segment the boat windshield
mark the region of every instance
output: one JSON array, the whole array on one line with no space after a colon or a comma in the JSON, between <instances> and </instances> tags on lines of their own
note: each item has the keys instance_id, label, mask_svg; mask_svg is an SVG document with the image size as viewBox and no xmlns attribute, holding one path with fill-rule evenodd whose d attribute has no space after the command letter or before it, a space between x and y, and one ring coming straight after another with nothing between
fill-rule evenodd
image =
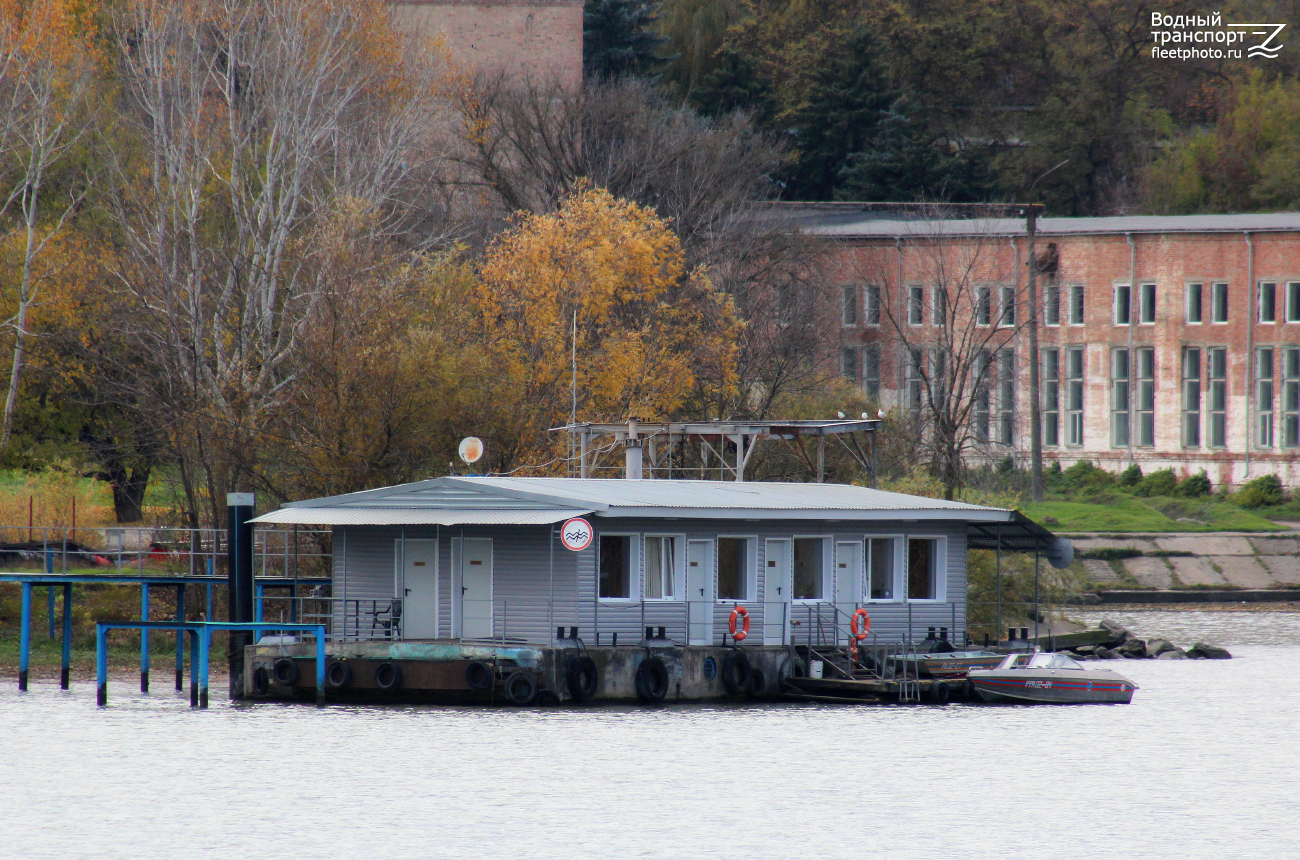
<instances>
[{"instance_id":1,"label":"boat windshield","mask_svg":"<svg viewBox=\"0 0 1300 860\"><path fill-rule=\"evenodd\" d=\"M1063 654L1057 654L1052 656L1051 660L1048 665L1048 668L1058 669L1083 670L1082 666L1071 658Z\"/></svg>"}]
</instances>

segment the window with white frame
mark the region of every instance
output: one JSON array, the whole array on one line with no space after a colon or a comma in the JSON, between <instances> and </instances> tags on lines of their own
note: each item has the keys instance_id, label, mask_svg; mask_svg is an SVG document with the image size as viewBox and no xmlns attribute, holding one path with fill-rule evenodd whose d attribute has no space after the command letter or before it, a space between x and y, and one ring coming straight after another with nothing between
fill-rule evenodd
<instances>
[{"instance_id":1,"label":"window with white frame","mask_svg":"<svg viewBox=\"0 0 1300 860\"><path fill-rule=\"evenodd\" d=\"M1300 282L1289 282L1286 284L1285 297L1285 321L1289 323L1296 322L1300 322Z\"/></svg>"},{"instance_id":2,"label":"window with white frame","mask_svg":"<svg viewBox=\"0 0 1300 860\"><path fill-rule=\"evenodd\" d=\"M867 574L868 590L867 599L874 601L892 601L896 599L898 561L897 538L890 537L867 538L867 555L868 570Z\"/></svg>"},{"instance_id":3,"label":"window with white frame","mask_svg":"<svg viewBox=\"0 0 1300 860\"><path fill-rule=\"evenodd\" d=\"M1226 347L1213 347L1207 351L1208 443L1210 447L1226 447L1227 373Z\"/></svg>"},{"instance_id":4,"label":"window with white frame","mask_svg":"<svg viewBox=\"0 0 1300 860\"><path fill-rule=\"evenodd\" d=\"M718 564L717 600L740 601L753 599L752 548L749 538L719 537L717 542Z\"/></svg>"},{"instance_id":5,"label":"window with white frame","mask_svg":"<svg viewBox=\"0 0 1300 860\"><path fill-rule=\"evenodd\" d=\"M1275 351L1273 347L1258 347L1256 351L1256 401L1255 405L1256 423L1256 446L1270 448L1274 446L1274 396L1275 392L1274 365Z\"/></svg>"},{"instance_id":6,"label":"window with white frame","mask_svg":"<svg viewBox=\"0 0 1300 860\"><path fill-rule=\"evenodd\" d=\"M911 348L907 350L906 387L907 408L912 412L914 418L919 418L921 410L925 404L925 388L924 371L925 351L920 348Z\"/></svg>"},{"instance_id":7,"label":"window with white frame","mask_svg":"<svg viewBox=\"0 0 1300 860\"><path fill-rule=\"evenodd\" d=\"M1084 434L1084 421L1083 417L1084 393L1085 354L1083 347L1068 347L1066 351L1066 405L1067 445L1076 446L1083 446Z\"/></svg>"},{"instance_id":8,"label":"window with white frame","mask_svg":"<svg viewBox=\"0 0 1300 860\"><path fill-rule=\"evenodd\" d=\"M1070 325L1083 325L1085 321L1085 294L1083 285L1073 285L1069 287L1069 314L1068 321Z\"/></svg>"},{"instance_id":9,"label":"window with white frame","mask_svg":"<svg viewBox=\"0 0 1300 860\"><path fill-rule=\"evenodd\" d=\"M1010 327L1016 325L1016 288L1012 286L1003 286L1000 290L1000 303L999 326Z\"/></svg>"},{"instance_id":10,"label":"window with white frame","mask_svg":"<svg viewBox=\"0 0 1300 860\"><path fill-rule=\"evenodd\" d=\"M1185 306L1186 322L1190 324L1200 324L1203 320L1203 283L1187 283L1186 288L1186 295Z\"/></svg>"},{"instance_id":11,"label":"window with white frame","mask_svg":"<svg viewBox=\"0 0 1300 860\"><path fill-rule=\"evenodd\" d=\"M1282 350L1281 362L1282 378L1281 405L1282 445L1286 447L1300 447L1300 348L1287 348Z\"/></svg>"},{"instance_id":12,"label":"window with white frame","mask_svg":"<svg viewBox=\"0 0 1300 860\"><path fill-rule=\"evenodd\" d=\"M1111 349L1111 445L1117 447L1127 447L1130 443L1130 353L1126 348Z\"/></svg>"},{"instance_id":13,"label":"window with white frame","mask_svg":"<svg viewBox=\"0 0 1300 860\"><path fill-rule=\"evenodd\" d=\"M863 318L866 325L880 325L881 317L880 288L876 285L867 285L864 290L863 298L864 306Z\"/></svg>"},{"instance_id":14,"label":"window with white frame","mask_svg":"<svg viewBox=\"0 0 1300 860\"><path fill-rule=\"evenodd\" d=\"M1060 446L1060 389L1061 375L1060 352L1058 348L1050 347L1040 350L1042 365L1042 381L1041 390L1043 399L1042 410L1043 445Z\"/></svg>"},{"instance_id":15,"label":"window with white frame","mask_svg":"<svg viewBox=\"0 0 1300 860\"><path fill-rule=\"evenodd\" d=\"M1197 347L1184 347L1182 354L1182 444L1186 447L1199 447L1201 443L1202 377L1201 372L1201 349Z\"/></svg>"},{"instance_id":16,"label":"window with white frame","mask_svg":"<svg viewBox=\"0 0 1300 860\"><path fill-rule=\"evenodd\" d=\"M858 374L857 361L857 350L852 347L844 347L840 349L840 375L845 379L851 382L856 382Z\"/></svg>"},{"instance_id":17,"label":"window with white frame","mask_svg":"<svg viewBox=\"0 0 1300 860\"><path fill-rule=\"evenodd\" d=\"M977 286L975 289L975 317L976 325L981 326L991 326L991 291L989 287L985 286Z\"/></svg>"},{"instance_id":18,"label":"window with white frame","mask_svg":"<svg viewBox=\"0 0 1300 860\"><path fill-rule=\"evenodd\" d=\"M1134 350L1133 367L1135 379L1134 402L1134 419L1136 426L1135 444L1142 447L1153 447L1155 442L1155 350L1149 346Z\"/></svg>"},{"instance_id":19,"label":"window with white frame","mask_svg":"<svg viewBox=\"0 0 1300 860\"><path fill-rule=\"evenodd\" d=\"M1273 282L1260 282L1258 298L1258 322L1263 323L1276 323L1276 302L1277 285Z\"/></svg>"},{"instance_id":20,"label":"window with white frame","mask_svg":"<svg viewBox=\"0 0 1300 860\"><path fill-rule=\"evenodd\" d=\"M945 542L941 538L925 537L909 537L907 555L907 599L917 601L943 600L944 593L942 577L945 566L943 562L943 546Z\"/></svg>"},{"instance_id":21,"label":"window with white frame","mask_svg":"<svg viewBox=\"0 0 1300 860\"><path fill-rule=\"evenodd\" d=\"M1139 292L1139 323L1144 324L1154 324L1156 317L1157 299L1156 284L1152 283L1145 283L1140 285Z\"/></svg>"},{"instance_id":22,"label":"window with white frame","mask_svg":"<svg viewBox=\"0 0 1300 860\"><path fill-rule=\"evenodd\" d=\"M635 597L633 572L635 561L633 535L601 535L599 539L599 596L603 599L630 599Z\"/></svg>"},{"instance_id":23,"label":"window with white frame","mask_svg":"<svg viewBox=\"0 0 1300 860\"><path fill-rule=\"evenodd\" d=\"M880 350L878 345L870 344L862 347L862 384L863 390L867 395L878 399L880 390Z\"/></svg>"},{"instance_id":24,"label":"window with white frame","mask_svg":"<svg viewBox=\"0 0 1300 860\"><path fill-rule=\"evenodd\" d=\"M678 585L678 576L677 539L672 536L647 536L644 540L644 561L645 575L644 595L647 600L669 600L676 599L680 592Z\"/></svg>"},{"instance_id":25,"label":"window with white frame","mask_svg":"<svg viewBox=\"0 0 1300 860\"><path fill-rule=\"evenodd\" d=\"M844 285L842 288L842 325L848 327L857 326L858 314L857 290L856 286L850 285Z\"/></svg>"},{"instance_id":26,"label":"window with white frame","mask_svg":"<svg viewBox=\"0 0 1300 860\"><path fill-rule=\"evenodd\" d=\"M1229 319L1229 284L1222 282L1212 283L1211 294L1211 322L1219 324L1227 323Z\"/></svg>"},{"instance_id":27,"label":"window with white frame","mask_svg":"<svg viewBox=\"0 0 1300 860\"><path fill-rule=\"evenodd\" d=\"M1130 325L1132 318L1132 290L1130 285L1119 285L1114 288L1113 303L1113 317L1115 325Z\"/></svg>"},{"instance_id":28,"label":"window with white frame","mask_svg":"<svg viewBox=\"0 0 1300 860\"><path fill-rule=\"evenodd\" d=\"M975 355L973 365L972 420L972 434L978 442L986 442L990 439L991 403L991 392L993 385L992 353L988 350L980 350Z\"/></svg>"},{"instance_id":29,"label":"window with white frame","mask_svg":"<svg viewBox=\"0 0 1300 860\"><path fill-rule=\"evenodd\" d=\"M941 284L937 284L933 287L932 294L931 323L936 326L941 326L946 325L947 319L947 310L948 300L947 289Z\"/></svg>"},{"instance_id":30,"label":"window with white frame","mask_svg":"<svg viewBox=\"0 0 1300 860\"><path fill-rule=\"evenodd\" d=\"M998 368L998 409L997 442L1004 445L1014 445L1015 403L1015 382L1016 372L1013 349L1002 349L997 352Z\"/></svg>"},{"instance_id":31,"label":"window with white frame","mask_svg":"<svg viewBox=\"0 0 1300 860\"><path fill-rule=\"evenodd\" d=\"M823 600L826 593L825 580L826 576L826 539L819 537L797 538L793 540L793 579L794 600Z\"/></svg>"},{"instance_id":32,"label":"window with white frame","mask_svg":"<svg viewBox=\"0 0 1300 860\"><path fill-rule=\"evenodd\" d=\"M1043 317L1045 326L1060 326L1060 309L1061 291L1059 285L1049 284L1044 287L1044 304Z\"/></svg>"},{"instance_id":33,"label":"window with white frame","mask_svg":"<svg viewBox=\"0 0 1300 860\"><path fill-rule=\"evenodd\" d=\"M918 285L909 287L909 298L907 311L908 325L922 325L924 320L924 288Z\"/></svg>"}]
</instances>

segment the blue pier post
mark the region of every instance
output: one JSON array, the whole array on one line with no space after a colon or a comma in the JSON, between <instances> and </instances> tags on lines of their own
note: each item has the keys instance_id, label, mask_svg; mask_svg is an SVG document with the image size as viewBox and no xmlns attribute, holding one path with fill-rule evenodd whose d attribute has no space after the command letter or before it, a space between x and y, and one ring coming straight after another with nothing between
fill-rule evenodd
<instances>
[{"instance_id":1,"label":"blue pier post","mask_svg":"<svg viewBox=\"0 0 1300 860\"><path fill-rule=\"evenodd\" d=\"M213 585L210 581L206 587L205 621L209 622L213 621ZM209 560L209 576L212 576L211 567L211 560Z\"/></svg>"},{"instance_id":2,"label":"blue pier post","mask_svg":"<svg viewBox=\"0 0 1300 860\"><path fill-rule=\"evenodd\" d=\"M199 690L198 679L200 630L190 630L190 702L191 708L197 708L199 704Z\"/></svg>"},{"instance_id":3,"label":"blue pier post","mask_svg":"<svg viewBox=\"0 0 1300 860\"><path fill-rule=\"evenodd\" d=\"M61 672L61 689L68 690L70 686L70 673L72 630L72 583L64 583L63 588L63 624Z\"/></svg>"},{"instance_id":4,"label":"blue pier post","mask_svg":"<svg viewBox=\"0 0 1300 860\"><path fill-rule=\"evenodd\" d=\"M315 628L316 646L316 700L318 706L323 706L325 702L325 644L324 625Z\"/></svg>"},{"instance_id":5,"label":"blue pier post","mask_svg":"<svg viewBox=\"0 0 1300 860\"><path fill-rule=\"evenodd\" d=\"M175 690L183 691L184 649L185 631L178 629L176 634ZM185 585L180 583L177 587L177 601L176 618L177 622L184 622L185 598Z\"/></svg>"},{"instance_id":6,"label":"blue pier post","mask_svg":"<svg viewBox=\"0 0 1300 860\"><path fill-rule=\"evenodd\" d=\"M97 705L102 706L107 706L107 661L106 630L102 623L96 625L96 655L97 677Z\"/></svg>"},{"instance_id":7,"label":"blue pier post","mask_svg":"<svg viewBox=\"0 0 1300 860\"><path fill-rule=\"evenodd\" d=\"M199 677L198 708L203 709L208 708L209 671L209 658L211 642L211 629L206 627L199 632Z\"/></svg>"},{"instance_id":8,"label":"blue pier post","mask_svg":"<svg viewBox=\"0 0 1300 860\"><path fill-rule=\"evenodd\" d=\"M149 631L146 627L140 630L141 650L140 673L140 689L142 693L149 693L149 675L150 667L149 644ZM149 587L148 583L142 583L142 596L141 621L149 621Z\"/></svg>"},{"instance_id":9,"label":"blue pier post","mask_svg":"<svg viewBox=\"0 0 1300 860\"><path fill-rule=\"evenodd\" d=\"M31 600L31 592L32 586L30 582L22 582L19 672L19 691L26 691L28 687L28 681L30 654Z\"/></svg>"}]
</instances>

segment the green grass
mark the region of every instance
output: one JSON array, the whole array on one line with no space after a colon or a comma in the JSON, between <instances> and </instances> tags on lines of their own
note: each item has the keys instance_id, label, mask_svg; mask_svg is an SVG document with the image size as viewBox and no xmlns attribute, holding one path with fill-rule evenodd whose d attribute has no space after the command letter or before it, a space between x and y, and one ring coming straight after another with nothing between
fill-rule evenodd
<instances>
[{"instance_id":1,"label":"green grass","mask_svg":"<svg viewBox=\"0 0 1300 860\"><path fill-rule=\"evenodd\" d=\"M1033 520L1059 532L1204 532L1227 531L1277 531L1283 528L1258 515L1217 499L1178 499L1154 498L1146 499L1113 492L1104 502L1052 501L1026 505L1021 511ZM1177 521L1180 515L1203 521L1204 525ZM1057 520L1055 524L1044 522L1048 516Z\"/></svg>"}]
</instances>

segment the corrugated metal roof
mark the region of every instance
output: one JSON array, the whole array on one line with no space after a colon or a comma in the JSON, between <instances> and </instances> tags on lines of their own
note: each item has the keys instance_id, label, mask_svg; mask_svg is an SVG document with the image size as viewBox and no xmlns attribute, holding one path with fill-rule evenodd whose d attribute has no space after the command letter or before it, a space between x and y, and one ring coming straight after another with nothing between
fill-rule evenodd
<instances>
[{"instance_id":1,"label":"corrugated metal roof","mask_svg":"<svg viewBox=\"0 0 1300 860\"><path fill-rule=\"evenodd\" d=\"M1037 221L1037 234L1042 235L1081 235L1147 233L1300 232L1300 212L1254 214L1162 216L1126 216L1071 218L1042 218ZM804 213L798 218L801 229L805 234L835 238L907 238L920 239L944 236L1021 236L1025 234L1025 220L1004 218L930 220L883 218L867 213L855 218L842 213L829 213L823 218L814 213Z\"/></svg>"},{"instance_id":2,"label":"corrugated metal roof","mask_svg":"<svg viewBox=\"0 0 1300 860\"><path fill-rule=\"evenodd\" d=\"M355 507L286 507L254 519L254 523L293 525L373 525L377 526L400 525L546 525L589 514L590 510L572 509L513 510L456 510L389 507L370 509Z\"/></svg>"}]
</instances>

